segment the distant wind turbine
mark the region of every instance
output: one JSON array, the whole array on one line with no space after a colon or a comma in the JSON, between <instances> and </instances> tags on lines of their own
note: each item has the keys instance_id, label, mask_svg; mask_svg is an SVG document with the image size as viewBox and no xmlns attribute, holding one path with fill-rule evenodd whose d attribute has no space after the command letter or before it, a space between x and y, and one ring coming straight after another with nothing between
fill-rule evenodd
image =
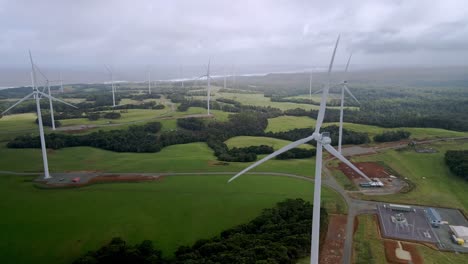
<instances>
[{"instance_id":1,"label":"distant wind turbine","mask_svg":"<svg viewBox=\"0 0 468 264\"><path fill-rule=\"evenodd\" d=\"M224 67L224 87L223 85L224 89L226 89L226 85L227 77L226 70Z\"/></svg>"},{"instance_id":2,"label":"distant wind turbine","mask_svg":"<svg viewBox=\"0 0 468 264\"><path fill-rule=\"evenodd\" d=\"M210 104L211 92L211 88L210 81L211 83L210 67L210 63L211 59L209 59L207 68L207 72L206 74L199 77L199 79L205 77L206 77L207 81L207 114L210 115Z\"/></svg>"},{"instance_id":3,"label":"distant wind turbine","mask_svg":"<svg viewBox=\"0 0 468 264\"><path fill-rule=\"evenodd\" d=\"M109 72L111 79L112 96L113 102L113 107L117 106L115 104L115 90L113 77L113 73L110 68L106 65L104 65L107 71Z\"/></svg>"},{"instance_id":4,"label":"distant wind turbine","mask_svg":"<svg viewBox=\"0 0 468 264\"><path fill-rule=\"evenodd\" d=\"M151 68L149 65L148 67L147 75L148 79L148 93L150 96L151 92Z\"/></svg>"},{"instance_id":5,"label":"distant wind turbine","mask_svg":"<svg viewBox=\"0 0 468 264\"><path fill-rule=\"evenodd\" d=\"M368 177L349 161L330 145L331 139L328 133L320 133L320 129L325 115L326 105L330 84L330 76L336 51L340 37L338 36L333 52L328 71L328 82L323 90L315 130L312 135L294 142L276 151L246 168L231 178L228 182L232 181L243 174L257 166L277 156L302 144L315 140L317 144L316 149L316 159L315 178L313 206L312 232L311 237L311 254L310 263L314 264L318 263L319 249L320 210L321 177L322 167L322 148L324 148L331 154L346 164L363 177L369 181L371 180Z\"/></svg>"},{"instance_id":6,"label":"distant wind turbine","mask_svg":"<svg viewBox=\"0 0 468 264\"><path fill-rule=\"evenodd\" d=\"M73 107L78 108L66 102L51 96L39 90L36 85L36 68L32 58L31 52L29 50L29 55L31 64L32 72L31 70L32 84L33 92L27 95L14 104L3 112L2 111L2 115L6 113L13 108L23 102L30 98L34 98L36 102L36 107L38 119L39 130L41 146L42 154L44 169L44 179L48 179L51 178L48 167L48 163L46 147L42 118L40 106L40 97L42 96L65 104Z\"/></svg>"},{"instance_id":7,"label":"distant wind turbine","mask_svg":"<svg viewBox=\"0 0 468 264\"><path fill-rule=\"evenodd\" d=\"M351 53L348 59L345 70L345 78L341 84L342 89L341 90L341 101L340 114L339 131L339 135L338 150L341 154L342 144L342 139L343 121L344 101L344 94L345 90L358 104L359 102L356 98L351 92L348 88L347 86L346 73L347 75L349 65L352 57L352 53Z\"/></svg>"},{"instance_id":8,"label":"distant wind turbine","mask_svg":"<svg viewBox=\"0 0 468 264\"><path fill-rule=\"evenodd\" d=\"M62 74L60 71L59 76L59 80L56 81L60 81L60 92L63 93L64 93L63 82Z\"/></svg>"},{"instance_id":9,"label":"distant wind turbine","mask_svg":"<svg viewBox=\"0 0 468 264\"><path fill-rule=\"evenodd\" d=\"M56 130L55 123L54 113L50 87L50 82L48 78L40 69L36 64L33 64L33 66L43 77L46 81L46 87L43 88L47 88L49 97L49 102L52 127L52 128L54 131Z\"/></svg>"},{"instance_id":10,"label":"distant wind turbine","mask_svg":"<svg viewBox=\"0 0 468 264\"><path fill-rule=\"evenodd\" d=\"M181 64L180 67L179 72L180 70L179 74L180 72L181 83L181 87L184 88L184 84L183 73L183 68Z\"/></svg>"},{"instance_id":11,"label":"distant wind turbine","mask_svg":"<svg viewBox=\"0 0 468 264\"><path fill-rule=\"evenodd\" d=\"M309 85L309 99L312 100L312 70L310 74Z\"/></svg>"}]
</instances>

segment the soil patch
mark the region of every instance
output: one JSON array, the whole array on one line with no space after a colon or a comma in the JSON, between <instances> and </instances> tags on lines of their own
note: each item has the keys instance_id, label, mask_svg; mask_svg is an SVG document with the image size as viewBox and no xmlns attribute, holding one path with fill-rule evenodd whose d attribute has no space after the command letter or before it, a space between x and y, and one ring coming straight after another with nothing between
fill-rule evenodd
<instances>
[{"instance_id":1,"label":"soil patch","mask_svg":"<svg viewBox=\"0 0 468 264\"><path fill-rule=\"evenodd\" d=\"M391 175L390 173L386 171L384 167L377 163L371 162L361 162L359 163L355 163L353 164L357 167L365 174L370 178L387 178ZM358 179L362 179L362 177L357 173L345 164L344 163L340 163L338 167L346 176L352 180Z\"/></svg>"},{"instance_id":2,"label":"soil patch","mask_svg":"<svg viewBox=\"0 0 468 264\"><path fill-rule=\"evenodd\" d=\"M87 182L86 184L100 183L115 182L135 182L148 181L161 180L159 176L153 176L133 175L107 175L105 176L98 176L94 177Z\"/></svg>"},{"instance_id":3,"label":"soil patch","mask_svg":"<svg viewBox=\"0 0 468 264\"><path fill-rule=\"evenodd\" d=\"M345 232L347 220L347 215L331 215L326 236L325 241L321 247L320 258L319 263L331 264L338 263L342 262L343 251L345 239Z\"/></svg>"},{"instance_id":4,"label":"soil patch","mask_svg":"<svg viewBox=\"0 0 468 264\"><path fill-rule=\"evenodd\" d=\"M396 255L396 251L400 246L398 242L393 240L384 240L384 244L386 257L388 262L394 264L408 264L406 263L422 264L423 262L422 258L419 254L417 250L413 245L406 243L400 242L401 248L405 251L409 252L411 256L411 261L399 259Z\"/></svg>"}]
</instances>

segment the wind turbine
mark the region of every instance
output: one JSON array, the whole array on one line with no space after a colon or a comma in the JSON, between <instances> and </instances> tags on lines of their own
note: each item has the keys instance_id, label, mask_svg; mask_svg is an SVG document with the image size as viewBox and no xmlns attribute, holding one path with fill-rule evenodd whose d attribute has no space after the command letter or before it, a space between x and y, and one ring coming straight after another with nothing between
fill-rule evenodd
<instances>
[{"instance_id":1,"label":"wind turbine","mask_svg":"<svg viewBox=\"0 0 468 264\"><path fill-rule=\"evenodd\" d=\"M309 85L309 99L312 100L312 70L310 74Z\"/></svg>"},{"instance_id":2,"label":"wind turbine","mask_svg":"<svg viewBox=\"0 0 468 264\"><path fill-rule=\"evenodd\" d=\"M63 85L63 81L62 74L60 71L59 75L60 81L59 79L60 83L60 89L61 93L64 93Z\"/></svg>"},{"instance_id":3,"label":"wind turbine","mask_svg":"<svg viewBox=\"0 0 468 264\"><path fill-rule=\"evenodd\" d=\"M33 66L43 77L46 81L46 87L48 91L49 99L50 112L51 118L52 128L54 131L56 130L55 123L54 113L52 100L50 86L50 81L48 78L40 69L36 64L33 64Z\"/></svg>"},{"instance_id":4,"label":"wind turbine","mask_svg":"<svg viewBox=\"0 0 468 264\"><path fill-rule=\"evenodd\" d=\"M115 91L113 77L113 73L110 68L106 65L104 65L107 71L109 72L111 79L112 96L113 102L113 107L117 106L115 104Z\"/></svg>"},{"instance_id":5,"label":"wind turbine","mask_svg":"<svg viewBox=\"0 0 468 264\"><path fill-rule=\"evenodd\" d=\"M347 81L345 78L341 84L342 87L341 92L341 101L340 114L339 131L339 135L338 150L341 154L342 138L343 120L344 100L344 94L345 90L358 104L359 102L356 98L347 87ZM352 53L351 53L348 59L345 70L345 76L348 71L349 64L352 57Z\"/></svg>"},{"instance_id":6,"label":"wind turbine","mask_svg":"<svg viewBox=\"0 0 468 264\"><path fill-rule=\"evenodd\" d=\"M328 132L320 133L320 129L324 118L326 107L326 103L330 85L330 76L337 47L339 42L340 37L338 35L328 70L328 81L323 90L315 130L312 135L294 142L276 151L251 165L228 180L229 183L246 172L278 155L310 141L315 140L317 144L316 149L316 156L315 179L313 206L312 228L311 241L311 254L310 263L318 263L319 251L320 203L321 185L322 159L322 148L324 148L331 154L350 167L363 177L370 181L368 177L330 145L331 139Z\"/></svg>"},{"instance_id":7,"label":"wind turbine","mask_svg":"<svg viewBox=\"0 0 468 264\"><path fill-rule=\"evenodd\" d=\"M207 114L210 115L210 105L211 91L211 87L210 83L211 79L210 70L210 60L209 58L208 64L207 71L206 75L203 75L199 77L199 79L205 77L207 78Z\"/></svg>"},{"instance_id":8,"label":"wind turbine","mask_svg":"<svg viewBox=\"0 0 468 264\"><path fill-rule=\"evenodd\" d=\"M148 93L150 96L151 92L151 69L149 65L148 67L147 75L148 79Z\"/></svg>"},{"instance_id":9,"label":"wind turbine","mask_svg":"<svg viewBox=\"0 0 468 264\"><path fill-rule=\"evenodd\" d=\"M180 70L181 85L182 88L184 88L184 84L183 73L183 69L181 64L180 67L179 71Z\"/></svg>"},{"instance_id":10,"label":"wind turbine","mask_svg":"<svg viewBox=\"0 0 468 264\"><path fill-rule=\"evenodd\" d=\"M226 90L226 86L227 78L226 70L224 67L224 87L223 85L224 89L225 90Z\"/></svg>"},{"instance_id":11,"label":"wind turbine","mask_svg":"<svg viewBox=\"0 0 468 264\"><path fill-rule=\"evenodd\" d=\"M32 72L31 72L33 92L27 95L14 104L3 112L2 111L2 115L21 103L32 97L35 99L38 119L39 130L41 145L42 154L44 169L44 179L48 179L51 178L48 167L48 163L46 147L44 133L42 118L40 106L40 96L42 96L65 104L73 107L78 108L66 102L51 96L39 90L36 85L36 68L32 58L31 52L29 50L29 55L31 64Z\"/></svg>"}]
</instances>

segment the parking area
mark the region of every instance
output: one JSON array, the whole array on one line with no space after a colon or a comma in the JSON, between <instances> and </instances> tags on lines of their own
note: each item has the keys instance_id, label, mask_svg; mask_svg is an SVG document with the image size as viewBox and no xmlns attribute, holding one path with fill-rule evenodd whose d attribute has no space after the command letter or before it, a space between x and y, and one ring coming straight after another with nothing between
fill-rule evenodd
<instances>
[{"instance_id":1,"label":"parking area","mask_svg":"<svg viewBox=\"0 0 468 264\"><path fill-rule=\"evenodd\" d=\"M438 244L438 239L432 228L427 220L424 209L420 207L414 207L409 211L398 211L391 209L387 204L377 205L377 207L379 218L382 234L384 237L404 240L433 243Z\"/></svg>"},{"instance_id":2,"label":"parking area","mask_svg":"<svg viewBox=\"0 0 468 264\"><path fill-rule=\"evenodd\" d=\"M453 251L460 252L468 253L468 245L466 244L463 246L455 244L452 240L450 234L451 236L449 225L460 226L468 226L468 222L461 212L459 210L444 208L437 208L437 212L438 211L441 217L444 222L445 223L438 228L433 228L434 231L439 238L440 242L438 246L440 249Z\"/></svg>"},{"instance_id":3,"label":"parking area","mask_svg":"<svg viewBox=\"0 0 468 264\"><path fill-rule=\"evenodd\" d=\"M452 241L450 229L449 225L462 226L468 226L468 221L459 210L446 208L434 208L439 213L443 223L438 227L433 227L430 223L426 215L426 211L430 207L414 206L406 206L412 208L409 210L393 210L389 204L379 204L377 208L382 235L383 237L401 240L405 240L419 242L432 243L442 250L454 251L459 252L468 253L468 245L459 245Z\"/></svg>"}]
</instances>

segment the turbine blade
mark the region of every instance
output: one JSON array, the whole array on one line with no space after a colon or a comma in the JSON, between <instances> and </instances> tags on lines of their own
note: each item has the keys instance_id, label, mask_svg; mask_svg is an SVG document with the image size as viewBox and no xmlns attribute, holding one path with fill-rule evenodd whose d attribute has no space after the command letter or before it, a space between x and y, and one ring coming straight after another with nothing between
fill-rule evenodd
<instances>
[{"instance_id":1,"label":"turbine blade","mask_svg":"<svg viewBox=\"0 0 468 264\"><path fill-rule=\"evenodd\" d=\"M348 68L353 54L351 53L349 57L346 65L345 72L346 74L348 72Z\"/></svg>"},{"instance_id":2,"label":"turbine blade","mask_svg":"<svg viewBox=\"0 0 468 264\"><path fill-rule=\"evenodd\" d=\"M279 155L280 154L292 149L302 144L306 143L310 141L314 138L313 134L312 136L307 137L291 143L284 147L272 153L260 160L251 165L234 176L227 181L230 182L234 180L238 177L250 170L267 161Z\"/></svg>"},{"instance_id":3,"label":"turbine blade","mask_svg":"<svg viewBox=\"0 0 468 264\"><path fill-rule=\"evenodd\" d=\"M104 66L109 73L112 74L112 72L108 66L106 65L104 65Z\"/></svg>"},{"instance_id":4,"label":"turbine blade","mask_svg":"<svg viewBox=\"0 0 468 264\"><path fill-rule=\"evenodd\" d=\"M346 85L345 83L343 86L346 92L359 104L361 103L357 100L357 99L351 92Z\"/></svg>"},{"instance_id":5,"label":"turbine blade","mask_svg":"<svg viewBox=\"0 0 468 264\"><path fill-rule=\"evenodd\" d=\"M313 94L317 94L323 91L323 88L322 88L318 90L313 93Z\"/></svg>"},{"instance_id":6,"label":"turbine blade","mask_svg":"<svg viewBox=\"0 0 468 264\"><path fill-rule=\"evenodd\" d=\"M41 74L39 75L42 75L45 80L48 80L48 77L42 72L38 66L34 63L34 66L36 70Z\"/></svg>"},{"instance_id":7,"label":"turbine blade","mask_svg":"<svg viewBox=\"0 0 468 264\"><path fill-rule=\"evenodd\" d=\"M329 144L324 144L323 147L331 154L347 165L364 178L369 181L371 181L366 175L353 164L348 160L341 154L336 150Z\"/></svg>"},{"instance_id":8,"label":"turbine blade","mask_svg":"<svg viewBox=\"0 0 468 264\"><path fill-rule=\"evenodd\" d=\"M1 113L2 115L4 114L19 104L28 99L34 94L34 93L34 92L27 95L11 106Z\"/></svg>"},{"instance_id":9,"label":"turbine blade","mask_svg":"<svg viewBox=\"0 0 468 264\"><path fill-rule=\"evenodd\" d=\"M39 91L38 93L45 97L50 99L53 100L57 101L72 107L77 108L79 108L75 106L62 100L58 99L54 97L50 96L49 95Z\"/></svg>"},{"instance_id":10,"label":"turbine blade","mask_svg":"<svg viewBox=\"0 0 468 264\"><path fill-rule=\"evenodd\" d=\"M336 52L339 43L340 37L339 35L336 41L332 56L328 70L328 82L323 89L322 96L320 104L319 112L317 118L315 132L313 133L319 133L321 126L322 125L325 113L327 100L329 91L330 83L330 76Z\"/></svg>"}]
</instances>

